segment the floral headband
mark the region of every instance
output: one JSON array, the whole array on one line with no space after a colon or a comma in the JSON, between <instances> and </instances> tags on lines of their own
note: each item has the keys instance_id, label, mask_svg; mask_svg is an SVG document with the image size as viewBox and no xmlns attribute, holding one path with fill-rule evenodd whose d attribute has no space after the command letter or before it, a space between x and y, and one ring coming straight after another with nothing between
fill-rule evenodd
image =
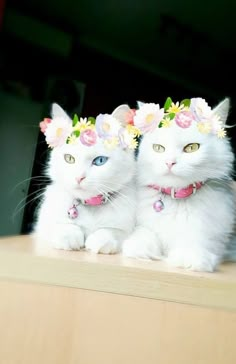
<instances>
[{"instance_id":1,"label":"floral headband","mask_svg":"<svg viewBox=\"0 0 236 364\"><path fill-rule=\"evenodd\" d=\"M169 96L164 104L164 108L160 108L159 104L149 103L140 103L140 107L136 112L133 119L133 123L141 132L143 134L154 131L156 127L162 127L166 128L171 127L174 123L182 128L188 128L195 122L197 123L197 127L200 133L207 134L211 133L220 138L224 138L226 136L226 132L224 128L224 123L220 120L220 116L215 113L203 98L198 98L186 99L180 102L173 103L171 98Z\"/></svg>"},{"instance_id":2,"label":"floral headband","mask_svg":"<svg viewBox=\"0 0 236 364\"><path fill-rule=\"evenodd\" d=\"M112 114L99 114L96 119L92 117L86 118L79 118L75 113L73 120L66 116L58 116L51 118L44 118L39 125L41 130L44 134L48 145L52 148L58 147L67 144L76 144L79 140L83 145L90 146L95 145L100 137L105 147L112 149L118 146L125 148L134 149L138 146L137 137L141 134L139 129L132 124L132 118L134 114L133 110L129 109L127 105L122 105L115 110L125 107L124 121L123 124Z\"/></svg>"},{"instance_id":3,"label":"floral headband","mask_svg":"<svg viewBox=\"0 0 236 364\"><path fill-rule=\"evenodd\" d=\"M217 135L218 138L224 138L226 135L224 124L217 113L215 113L203 98L198 98L186 99L180 102L174 103L169 96L164 104L164 108L160 108L159 104L151 103L139 103L139 110L131 109L126 105L122 105L115 109L112 114L99 114L96 119L92 117L86 118L80 118L75 114L72 121L60 107L56 105L62 112L52 118L45 118L40 123L40 129L44 133L48 146L53 148L67 144L76 144L79 140L83 145L90 146L95 145L100 137L105 147L112 149L118 146L124 148L135 149L138 145L137 137L148 132L152 132L158 127L168 128L175 124L182 128L188 128L195 122L200 133Z\"/></svg>"}]
</instances>

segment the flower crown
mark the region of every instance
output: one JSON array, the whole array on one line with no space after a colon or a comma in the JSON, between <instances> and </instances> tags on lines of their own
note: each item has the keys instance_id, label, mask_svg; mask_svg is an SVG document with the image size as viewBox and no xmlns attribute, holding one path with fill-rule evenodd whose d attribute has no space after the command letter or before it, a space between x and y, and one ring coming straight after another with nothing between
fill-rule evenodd
<instances>
[{"instance_id":1,"label":"flower crown","mask_svg":"<svg viewBox=\"0 0 236 364\"><path fill-rule=\"evenodd\" d=\"M159 104L151 103L139 103L139 110L131 109L126 105L122 105L115 109L112 114L100 114L96 117L80 118L75 114L72 121L58 105L55 106L61 111L51 119L47 118L40 122L40 129L44 134L48 145L52 148L68 144L76 144L79 140L83 145L90 146L95 145L100 138L106 148L112 149L118 146L124 148L135 149L138 145L137 137L148 132L152 132L157 128L168 128L175 124L182 128L188 128L195 122L200 133L217 135L218 139L226 136L225 126L219 115L211 108L203 98L199 98L185 99L180 102L174 103L170 97L168 97L162 109Z\"/></svg>"},{"instance_id":2,"label":"flower crown","mask_svg":"<svg viewBox=\"0 0 236 364\"><path fill-rule=\"evenodd\" d=\"M178 126L182 128L188 128L195 122L197 123L197 127L200 133L207 134L211 133L220 138L224 138L226 136L226 132L224 128L224 123L220 120L220 116L215 113L203 98L198 98L186 99L180 102L174 103L169 96L164 104L164 108L160 108L159 104L149 103L140 103L140 107L136 112L133 119L134 126L136 126L141 132L143 134L154 131L158 127L168 128L175 123Z\"/></svg>"},{"instance_id":3,"label":"flower crown","mask_svg":"<svg viewBox=\"0 0 236 364\"><path fill-rule=\"evenodd\" d=\"M126 111L123 124L112 114L99 114L96 118L92 117L86 118L80 118L75 114L72 121L66 114L51 118L44 118L39 125L41 130L44 134L48 145L52 148L58 147L67 144L76 144L79 140L83 145L90 146L95 145L100 137L105 147L112 149L118 146L125 148L134 149L138 146L137 137L141 134L139 129L133 125L130 121L132 118L134 112L125 105L125 106L128 111Z\"/></svg>"}]
</instances>

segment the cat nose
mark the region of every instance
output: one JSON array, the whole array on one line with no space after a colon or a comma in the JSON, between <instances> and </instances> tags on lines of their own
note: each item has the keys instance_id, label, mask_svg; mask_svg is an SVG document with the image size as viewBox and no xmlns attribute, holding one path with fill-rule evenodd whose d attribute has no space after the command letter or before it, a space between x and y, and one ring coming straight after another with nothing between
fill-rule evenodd
<instances>
[{"instance_id":1,"label":"cat nose","mask_svg":"<svg viewBox=\"0 0 236 364\"><path fill-rule=\"evenodd\" d=\"M79 185L85 178L85 176L81 176L83 177L76 177L76 180Z\"/></svg>"},{"instance_id":2,"label":"cat nose","mask_svg":"<svg viewBox=\"0 0 236 364\"><path fill-rule=\"evenodd\" d=\"M167 162L166 163L167 166L170 170L173 166L174 165L177 163L174 161L169 161Z\"/></svg>"}]
</instances>

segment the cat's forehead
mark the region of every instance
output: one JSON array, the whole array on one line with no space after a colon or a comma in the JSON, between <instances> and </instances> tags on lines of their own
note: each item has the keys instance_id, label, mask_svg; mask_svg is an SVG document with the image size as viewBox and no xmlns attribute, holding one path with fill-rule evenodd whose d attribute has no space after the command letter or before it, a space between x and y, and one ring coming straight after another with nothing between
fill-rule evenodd
<instances>
[{"instance_id":1,"label":"cat's forehead","mask_svg":"<svg viewBox=\"0 0 236 364\"><path fill-rule=\"evenodd\" d=\"M65 144L58 149L58 153L61 154L70 154L74 156L79 156L82 158L88 158L101 155L110 156L115 153L117 153L117 150L109 150L109 148L105 147L103 143L100 142L100 141L93 145L89 146L84 145L78 141L77 143L71 144Z\"/></svg>"},{"instance_id":2,"label":"cat's forehead","mask_svg":"<svg viewBox=\"0 0 236 364\"><path fill-rule=\"evenodd\" d=\"M171 127L164 127L155 129L152 133L150 133L144 137L147 138L146 142L164 144L182 144L187 143L196 142L200 143L207 140L205 139L209 138L209 136L201 134L198 130L195 124L190 127L186 128L181 128L176 125L172 125Z\"/></svg>"}]
</instances>

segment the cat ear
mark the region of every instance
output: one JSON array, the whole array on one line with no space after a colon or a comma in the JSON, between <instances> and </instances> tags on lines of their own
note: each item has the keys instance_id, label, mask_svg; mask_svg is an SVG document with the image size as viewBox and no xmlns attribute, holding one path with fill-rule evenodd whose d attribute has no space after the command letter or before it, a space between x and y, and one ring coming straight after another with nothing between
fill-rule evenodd
<instances>
[{"instance_id":1,"label":"cat ear","mask_svg":"<svg viewBox=\"0 0 236 364\"><path fill-rule=\"evenodd\" d=\"M53 103L52 106L51 114L52 118L56 118L58 117L68 119L70 120L70 118L60 105L56 103Z\"/></svg>"},{"instance_id":2,"label":"cat ear","mask_svg":"<svg viewBox=\"0 0 236 364\"><path fill-rule=\"evenodd\" d=\"M138 108L141 108L145 103L140 101L137 101Z\"/></svg>"},{"instance_id":3,"label":"cat ear","mask_svg":"<svg viewBox=\"0 0 236 364\"><path fill-rule=\"evenodd\" d=\"M123 124L126 124L127 115L130 111L131 110L129 106L125 104L119 106L112 112L112 116L114 117L118 120Z\"/></svg>"},{"instance_id":4,"label":"cat ear","mask_svg":"<svg viewBox=\"0 0 236 364\"><path fill-rule=\"evenodd\" d=\"M221 121L225 124L226 124L227 119L230 107L230 102L229 98L226 98L218 104L213 110L213 113L219 116Z\"/></svg>"}]
</instances>

